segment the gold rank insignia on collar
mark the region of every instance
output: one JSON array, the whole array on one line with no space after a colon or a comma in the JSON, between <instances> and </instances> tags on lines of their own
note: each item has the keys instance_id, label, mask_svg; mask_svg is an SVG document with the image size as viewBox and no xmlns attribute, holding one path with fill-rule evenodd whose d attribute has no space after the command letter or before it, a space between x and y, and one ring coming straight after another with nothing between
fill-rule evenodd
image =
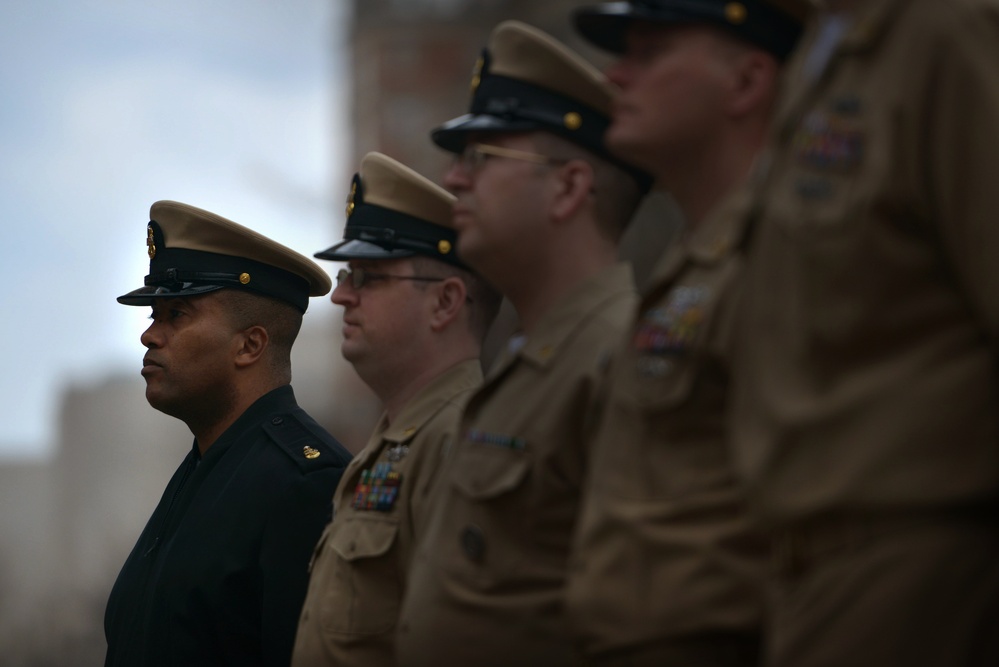
<instances>
[{"instance_id":1,"label":"gold rank insignia on collar","mask_svg":"<svg viewBox=\"0 0 999 667\"><path fill-rule=\"evenodd\" d=\"M315 459L322 455L320 451L312 447L308 446L303 446L303 453L306 459Z\"/></svg>"}]
</instances>

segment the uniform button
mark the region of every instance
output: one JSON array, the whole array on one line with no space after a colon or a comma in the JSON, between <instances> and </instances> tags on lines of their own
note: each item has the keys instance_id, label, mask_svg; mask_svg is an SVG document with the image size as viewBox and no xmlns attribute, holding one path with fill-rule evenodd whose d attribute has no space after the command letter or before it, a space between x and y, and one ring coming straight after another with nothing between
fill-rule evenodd
<instances>
[{"instance_id":1,"label":"uniform button","mask_svg":"<svg viewBox=\"0 0 999 667\"><path fill-rule=\"evenodd\" d=\"M272 420L272 424L275 425L279 425L283 423L283 418L281 417L274 417Z\"/></svg>"},{"instance_id":2,"label":"uniform button","mask_svg":"<svg viewBox=\"0 0 999 667\"><path fill-rule=\"evenodd\" d=\"M460 538L463 549L467 557L473 562L479 563L483 561L486 549L485 537L483 532L477 525L469 525L462 530Z\"/></svg>"}]
</instances>

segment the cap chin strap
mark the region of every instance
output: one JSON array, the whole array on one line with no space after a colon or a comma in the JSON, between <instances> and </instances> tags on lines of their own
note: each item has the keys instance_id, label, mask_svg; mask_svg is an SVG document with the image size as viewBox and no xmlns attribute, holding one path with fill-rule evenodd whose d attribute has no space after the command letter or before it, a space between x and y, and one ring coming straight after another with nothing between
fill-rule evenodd
<instances>
[{"instance_id":1,"label":"cap chin strap","mask_svg":"<svg viewBox=\"0 0 999 667\"><path fill-rule=\"evenodd\" d=\"M244 286L238 274L191 271L187 271L171 268L164 271L147 275L143 281L146 286L164 287L176 292L190 286L194 283L200 283L208 285L229 286Z\"/></svg>"}]
</instances>

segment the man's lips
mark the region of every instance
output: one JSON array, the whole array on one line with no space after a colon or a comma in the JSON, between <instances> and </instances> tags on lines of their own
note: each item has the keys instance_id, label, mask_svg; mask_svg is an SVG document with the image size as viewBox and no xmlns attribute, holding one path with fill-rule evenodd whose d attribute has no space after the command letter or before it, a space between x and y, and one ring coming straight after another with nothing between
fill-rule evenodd
<instances>
[{"instance_id":1,"label":"man's lips","mask_svg":"<svg viewBox=\"0 0 999 667\"><path fill-rule=\"evenodd\" d=\"M143 367L141 373L143 376L154 371L162 368L162 365L150 357L146 356L143 360Z\"/></svg>"},{"instance_id":2,"label":"man's lips","mask_svg":"<svg viewBox=\"0 0 999 667\"><path fill-rule=\"evenodd\" d=\"M455 204L452 209L452 219L456 226L460 219L470 219L473 215L471 210L459 204Z\"/></svg>"},{"instance_id":3,"label":"man's lips","mask_svg":"<svg viewBox=\"0 0 999 667\"><path fill-rule=\"evenodd\" d=\"M612 106L612 113L611 111L612 118L629 113L633 111L633 107L629 104L618 99Z\"/></svg>"}]
</instances>

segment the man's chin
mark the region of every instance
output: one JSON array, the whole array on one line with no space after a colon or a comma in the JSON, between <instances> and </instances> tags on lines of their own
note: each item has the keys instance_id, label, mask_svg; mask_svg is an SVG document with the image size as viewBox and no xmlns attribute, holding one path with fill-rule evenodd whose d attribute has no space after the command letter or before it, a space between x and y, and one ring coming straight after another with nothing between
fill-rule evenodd
<instances>
[{"instance_id":1,"label":"man's chin","mask_svg":"<svg viewBox=\"0 0 999 667\"><path fill-rule=\"evenodd\" d=\"M640 136L633 136L634 133L630 132L627 127L620 127L613 125L608 129L604 140L608 151L617 158L631 165L641 168L648 169L649 165L643 164L649 150L648 141Z\"/></svg>"},{"instance_id":2,"label":"man's chin","mask_svg":"<svg viewBox=\"0 0 999 667\"><path fill-rule=\"evenodd\" d=\"M461 236L459 234L457 251L462 261L475 271L480 272L481 268L480 260L482 255L481 248L482 244L476 239L474 232L467 232Z\"/></svg>"},{"instance_id":3,"label":"man's chin","mask_svg":"<svg viewBox=\"0 0 999 667\"><path fill-rule=\"evenodd\" d=\"M349 340L344 340L341 345L340 353L344 360L352 364L355 364L364 360L364 355L360 347Z\"/></svg>"},{"instance_id":4,"label":"man's chin","mask_svg":"<svg viewBox=\"0 0 999 667\"><path fill-rule=\"evenodd\" d=\"M175 396L172 400L168 394L164 393L163 389L158 382L147 380L147 386L145 392L145 397L149 405L156 410L168 415L176 417L178 413L182 411L177 404L178 402Z\"/></svg>"},{"instance_id":5,"label":"man's chin","mask_svg":"<svg viewBox=\"0 0 999 667\"><path fill-rule=\"evenodd\" d=\"M172 403L164 398L160 393L153 388L147 385L145 396L148 403L154 409L170 416L177 416L176 412L173 408Z\"/></svg>"}]
</instances>

